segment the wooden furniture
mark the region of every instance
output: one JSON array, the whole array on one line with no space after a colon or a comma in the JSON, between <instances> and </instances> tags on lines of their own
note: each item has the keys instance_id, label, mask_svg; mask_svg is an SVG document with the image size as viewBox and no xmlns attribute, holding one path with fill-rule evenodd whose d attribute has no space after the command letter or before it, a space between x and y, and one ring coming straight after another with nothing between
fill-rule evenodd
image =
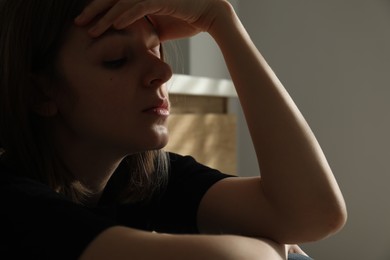
<instances>
[{"instance_id":1,"label":"wooden furniture","mask_svg":"<svg viewBox=\"0 0 390 260\"><path fill-rule=\"evenodd\" d=\"M228 112L228 98L236 98L236 95L233 84L228 80L218 80L206 78L175 74L168 87L170 93L171 107L171 114L169 118L169 122L170 140L165 150L185 155L190 155L200 162L211 167L230 174L236 174L237 157L236 154L236 115Z\"/></svg>"}]
</instances>

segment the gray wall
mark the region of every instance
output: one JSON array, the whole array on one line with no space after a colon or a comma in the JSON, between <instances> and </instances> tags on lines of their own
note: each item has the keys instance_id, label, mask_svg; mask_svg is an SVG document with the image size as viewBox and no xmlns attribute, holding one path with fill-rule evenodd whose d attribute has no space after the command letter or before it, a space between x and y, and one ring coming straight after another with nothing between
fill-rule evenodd
<instances>
[{"instance_id":1,"label":"gray wall","mask_svg":"<svg viewBox=\"0 0 390 260\"><path fill-rule=\"evenodd\" d=\"M386 260L390 259L390 190L388 186L390 182L390 6L389 0L332 0L328 1L298 0L235 0L234 4L239 12L241 18L256 44L286 87L300 108L318 138L343 191L348 206L349 218L346 227L339 233L325 240L303 246L306 251L317 259L363 259ZM188 41L189 53L189 72L194 75L217 77L228 77L217 48L205 34ZM239 170L241 175L250 175L258 171L253 151L242 116L238 108L239 122Z\"/></svg>"}]
</instances>

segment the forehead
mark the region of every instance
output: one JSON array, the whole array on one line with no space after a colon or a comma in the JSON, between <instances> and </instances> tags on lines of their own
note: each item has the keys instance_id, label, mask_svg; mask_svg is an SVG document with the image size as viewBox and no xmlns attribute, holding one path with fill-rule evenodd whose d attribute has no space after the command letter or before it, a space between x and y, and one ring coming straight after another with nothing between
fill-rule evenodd
<instances>
[{"instance_id":1,"label":"forehead","mask_svg":"<svg viewBox=\"0 0 390 260\"><path fill-rule=\"evenodd\" d=\"M142 37L146 39L153 38L158 38L157 32L151 23L146 19L141 19L122 30L117 30L111 27L98 37L92 37L88 34L88 30L95 24L88 25L90 26L81 27L73 25L70 30L66 38L64 45L68 44L73 45L75 44L84 46L86 50L97 43L113 36L122 36L130 38Z\"/></svg>"}]
</instances>

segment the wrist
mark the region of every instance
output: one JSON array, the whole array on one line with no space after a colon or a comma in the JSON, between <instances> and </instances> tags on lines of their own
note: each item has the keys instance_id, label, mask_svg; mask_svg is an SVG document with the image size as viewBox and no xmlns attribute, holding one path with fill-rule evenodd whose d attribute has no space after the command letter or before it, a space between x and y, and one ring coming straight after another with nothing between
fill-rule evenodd
<instances>
[{"instance_id":1,"label":"wrist","mask_svg":"<svg viewBox=\"0 0 390 260\"><path fill-rule=\"evenodd\" d=\"M231 3L225 0L221 1L217 1L219 2L215 5L213 10L211 11L215 14L211 23L207 31L211 36L215 38L218 37L218 34L227 28L229 28L230 24L235 23L235 20L238 20L238 18L233 7Z\"/></svg>"}]
</instances>

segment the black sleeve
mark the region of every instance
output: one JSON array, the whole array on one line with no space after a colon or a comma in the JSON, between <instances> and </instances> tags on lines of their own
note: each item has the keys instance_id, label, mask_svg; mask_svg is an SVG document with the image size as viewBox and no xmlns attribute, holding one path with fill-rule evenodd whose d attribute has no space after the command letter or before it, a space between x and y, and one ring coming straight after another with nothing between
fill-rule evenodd
<instances>
[{"instance_id":1,"label":"black sleeve","mask_svg":"<svg viewBox=\"0 0 390 260\"><path fill-rule=\"evenodd\" d=\"M197 162L191 156L182 156L171 153L170 158L169 184L164 194L158 202L154 216L155 229L157 232L176 233L199 233L197 226L197 215L198 207L203 196L211 186L220 180L227 177L232 177L232 175L223 174L217 170L208 167Z\"/></svg>"},{"instance_id":2,"label":"black sleeve","mask_svg":"<svg viewBox=\"0 0 390 260\"><path fill-rule=\"evenodd\" d=\"M73 203L65 198L54 192L47 186L28 179L23 179L17 180L13 179L12 182L5 183L4 179L0 186L0 203L1 207L0 216L1 233L0 254L11 256L11 259L77 259L92 240L99 234L106 229L115 225L108 220L100 218L83 206Z\"/></svg>"}]
</instances>

